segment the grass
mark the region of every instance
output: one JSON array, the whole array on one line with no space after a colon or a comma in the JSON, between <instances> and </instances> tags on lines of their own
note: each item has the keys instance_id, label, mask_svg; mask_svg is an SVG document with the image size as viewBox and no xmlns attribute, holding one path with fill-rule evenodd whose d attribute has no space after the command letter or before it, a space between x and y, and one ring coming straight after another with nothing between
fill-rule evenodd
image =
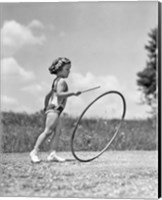
<instances>
[{"instance_id":1,"label":"grass","mask_svg":"<svg viewBox=\"0 0 162 200\"><path fill-rule=\"evenodd\" d=\"M43 131L44 127L45 117L43 112L39 112L32 114L22 113L6 112L2 112L2 133L1 137L2 141L1 144L2 152L26 152L30 151L33 147L36 140L39 134ZM157 150L157 136L155 124L155 121L151 119L144 120L140 120L125 120L122 126L118 135L115 139L111 145L109 149L114 150ZM107 134L107 127L113 127L119 120L112 120L110 125L110 121L106 121L102 119L83 119L78 129L77 146L81 145L80 146L81 150L91 150L95 151L99 150L99 147L104 146L105 138L105 134ZM73 129L74 129L77 119L63 114L62 119L62 123L61 136L59 146L59 151L70 151L70 141ZM94 139L91 143L89 148L88 148L86 139L91 137ZM46 142L42 147L41 151L47 151L49 144ZM85 140L85 144L82 137L80 136L83 135Z\"/></svg>"},{"instance_id":2,"label":"grass","mask_svg":"<svg viewBox=\"0 0 162 200\"><path fill-rule=\"evenodd\" d=\"M47 153L42 152L41 157L43 161L39 164L31 164L28 153L6 153L1 155L1 177L0 188L1 186L0 196L29 197L45 197L68 198L99 198L110 199L114 198L119 199L130 199L134 198L143 199L147 198L152 199L157 199L158 189L157 156L157 151L108 151L92 162L86 163L80 163L73 158L70 152L60 152L60 155L68 159L68 161L64 163L55 162L51 163L46 162ZM93 157L94 152L84 152L85 156L89 154Z\"/></svg>"}]
</instances>

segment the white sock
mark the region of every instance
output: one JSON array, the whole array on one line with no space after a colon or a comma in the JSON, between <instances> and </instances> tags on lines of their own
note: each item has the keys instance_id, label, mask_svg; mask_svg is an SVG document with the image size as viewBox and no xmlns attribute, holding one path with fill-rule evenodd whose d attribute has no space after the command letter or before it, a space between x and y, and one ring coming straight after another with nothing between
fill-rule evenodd
<instances>
[{"instance_id":1,"label":"white sock","mask_svg":"<svg viewBox=\"0 0 162 200\"><path fill-rule=\"evenodd\" d=\"M32 150L36 153L40 152L39 151L39 149L35 148Z\"/></svg>"},{"instance_id":2,"label":"white sock","mask_svg":"<svg viewBox=\"0 0 162 200\"><path fill-rule=\"evenodd\" d=\"M54 150L52 151L51 151L50 155L56 155L56 151Z\"/></svg>"}]
</instances>

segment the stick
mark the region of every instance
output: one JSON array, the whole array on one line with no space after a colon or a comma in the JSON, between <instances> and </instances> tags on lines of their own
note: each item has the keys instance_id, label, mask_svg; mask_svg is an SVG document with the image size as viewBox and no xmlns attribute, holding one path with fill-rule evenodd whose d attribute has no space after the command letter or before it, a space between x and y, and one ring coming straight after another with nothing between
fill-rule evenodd
<instances>
[{"instance_id":1,"label":"stick","mask_svg":"<svg viewBox=\"0 0 162 200\"><path fill-rule=\"evenodd\" d=\"M98 86L96 87L90 88L86 90L82 90L81 93L89 92L90 91L100 88L100 86Z\"/></svg>"}]
</instances>

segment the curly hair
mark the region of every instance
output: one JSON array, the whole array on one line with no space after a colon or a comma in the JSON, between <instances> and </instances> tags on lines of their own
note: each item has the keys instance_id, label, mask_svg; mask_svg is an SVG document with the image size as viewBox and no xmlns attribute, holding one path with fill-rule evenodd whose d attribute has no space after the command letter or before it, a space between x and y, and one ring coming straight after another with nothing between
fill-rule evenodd
<instances>
[{"instance_id":1,"label":"curly hair","mask_svg":"<svg viewBox=\"0 0 162 200\"><path fill-rule=\"evenodd\" d=\"M50 73L52 74L56 74L60 71L61 71L64 65L66 64L70 64L71 62L68 58L64 57L60 57L58 58L52 62L52 64L49 68Z\"/></svg>"}]
</instances>

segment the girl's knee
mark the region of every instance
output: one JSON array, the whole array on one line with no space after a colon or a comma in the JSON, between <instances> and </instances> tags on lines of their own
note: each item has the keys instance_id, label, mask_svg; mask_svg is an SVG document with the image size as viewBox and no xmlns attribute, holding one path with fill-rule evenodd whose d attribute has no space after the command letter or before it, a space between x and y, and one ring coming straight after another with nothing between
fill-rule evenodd
<instances>
[{"instance_id":1,"label":"girl's knee","mask_svg":"<svg viewBox=\"0 0 162 200\"><path fill-rule=\"evenodd\" d=\"M49 136L53 133L53 129L45 129L44 134L47 136Z\"/></svg>"}]
</instances>

